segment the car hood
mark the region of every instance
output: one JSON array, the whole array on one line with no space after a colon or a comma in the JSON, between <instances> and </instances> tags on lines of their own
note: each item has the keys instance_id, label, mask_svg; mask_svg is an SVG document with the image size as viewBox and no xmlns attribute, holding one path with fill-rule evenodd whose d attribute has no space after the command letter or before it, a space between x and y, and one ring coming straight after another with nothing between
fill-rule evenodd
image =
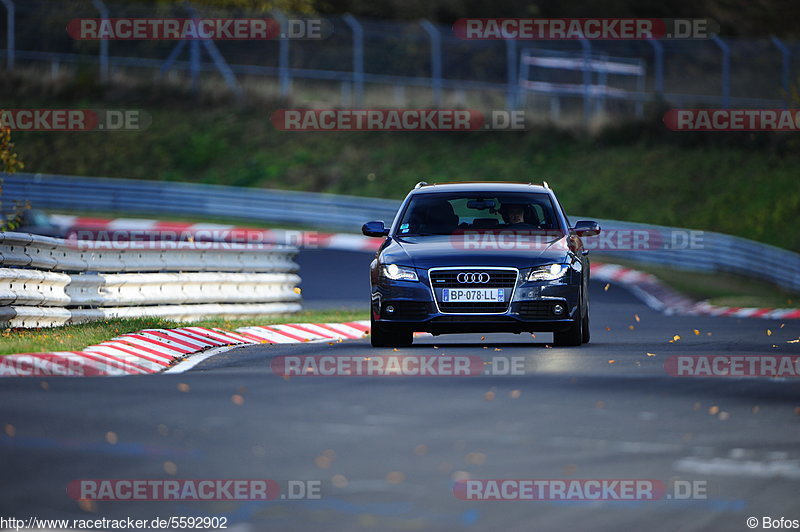
<instances>
[{"instance_id":1,"label":"car hood","mask_svg":"<svg viewBox=\"0 0 800 532\"><path fill-rule=\"evenodd\" d=\"M565 262L569 251L566 236L534 244L529 242L519 245L497 242L484 242L479 245L448 237L428 236L414 238L394 239L385 247L381 254L383 263L391 263L425 269L444 266L505 266L523 268L544 264Z\"/></svg>"}]
</instances>

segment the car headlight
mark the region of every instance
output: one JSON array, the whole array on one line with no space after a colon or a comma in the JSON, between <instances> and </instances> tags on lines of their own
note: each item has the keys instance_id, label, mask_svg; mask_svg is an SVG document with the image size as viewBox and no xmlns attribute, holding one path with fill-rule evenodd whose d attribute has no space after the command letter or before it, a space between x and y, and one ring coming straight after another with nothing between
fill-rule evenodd
<instances>
[{"instance_id":1,"label":"car headlight","mask_svg":"<svg viewBox=\"0 0 800 532\"><path fill-rule=\"evenodd\" d=\"M394 280L414 281L418 281L418 277L416 272L413 268L401 267L394 264L391 264L383 266L382 271L383 276L389 279Z\"/></svg>"},{"instance_id":2,"label":"car headlight","mask_svg":"<svg viewBox=\"0 0 800 532\"><path fill-rule=\"evenodd\" d=\"M566 275L569 269L569 265L565 264L551 264L549 265L539 266L532 269L528 275L527 281L550 281L558 279Z\"/></svg>"}]
</instances>

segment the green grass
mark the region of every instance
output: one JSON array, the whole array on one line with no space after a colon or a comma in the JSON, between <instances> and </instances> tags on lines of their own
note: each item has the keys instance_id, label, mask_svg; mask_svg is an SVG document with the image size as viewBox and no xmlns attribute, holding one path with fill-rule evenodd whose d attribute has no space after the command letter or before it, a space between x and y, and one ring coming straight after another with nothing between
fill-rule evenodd
<instances>
[{"instance_id":1,"label":"green grass","mask_svg":"<svg viewBox=\"0 0 800 532\"><path fill-rule=\"evenodd\" d=\"M800 295L764 281L730 273L704 273L676 269L612 257L606 257L599 255L593 255L595 261L618 264L653 274L666 284L681 293L698 300L708 300L713 305L740 307L800 307Z\"/></svg>"},{"instance_id":2,"label":"green grass","mask_svg":"<svg viewBox=\"0 0 800 532\"><path fill-rule=\"evenodd\" d=\"M342 322L369 319L367 311L325 310L327 311L307 311L290 315L256 318L244 318L240 320L212 319L188 323L152 318L115 319L104 321L50 328L32 329L8 329L0 333L0 355L23 353L60 351L78 351L90 345L95 345L119 335L150 328L170 328L190 326L216 327L226 329L233 329L242 326L308 322Z\"/></svg>"},{"instance_id":3,"label":"green grass","mask_svg":"<svg viewBox=\"0 0 800 532\"><path fill-rule=\"evenodd\" d=\"M719 133L701 134L665 132L658 112L641 124L621 125L593 136L539 128L524 132L406 133L280 132L268 120L272 111L292 104L260 101L241 108L217 101L202 100L156 88L123 90L120 86L104 91L97 88L71 85L47 91L12 81L0 81L0 96L7 108L37 107L112 108L144 109L153 117L148 129L137 132L94 132L80 133L16 132L13 137L28 172L36 172L180 181L341 193L401 199L417 181L480 180L549 181L570 213L581 216L634 221L724 232L800 251L800 233L788 230L795 225L800 209L800 157L796 138L780 135ZM163 216L161 212L148 212L144 216ZM237 219L233 205L230 218Z\"/></svg>"}]
</instances>

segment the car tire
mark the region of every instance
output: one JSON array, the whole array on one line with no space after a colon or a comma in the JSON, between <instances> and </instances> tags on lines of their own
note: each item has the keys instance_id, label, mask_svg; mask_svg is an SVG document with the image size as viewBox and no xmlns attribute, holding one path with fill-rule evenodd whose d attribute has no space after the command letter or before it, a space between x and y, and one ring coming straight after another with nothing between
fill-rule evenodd
<instances>
[{"instance_id":1,"label":"car tire","mask_svg":"<svg viewBox=\"0 0 800 532\"><path fill-rule=\"evenodd\" d=\"M577 317L571 326L567 330L554 332L554 345L559 346L579 346L584 343L583 338L584 319L583 318L584 313L583 309L580 305L576 313Z\"/></svg>"},{"instance_id":2,"label":"car tire","mask_svg":"<svg viewBox=\"0 0 800 532\"><path fill-rule=\"evenodd\" d=\"M589 343L590 339L590 335L589 316L588 309L586 309L585 314L582 321L582 343Z\"/></svg>"},{"instance_id":3,"label":"car tire","mask_svg":"<svg viewBox=\"0 0 800 532\"><path fill-rule=\"evenodd\" d=\"M413 341L413 332L409 330L387 331L371 317L370 340L372 347L407 347L412 345Z\"/></svg>"}]
</instances>

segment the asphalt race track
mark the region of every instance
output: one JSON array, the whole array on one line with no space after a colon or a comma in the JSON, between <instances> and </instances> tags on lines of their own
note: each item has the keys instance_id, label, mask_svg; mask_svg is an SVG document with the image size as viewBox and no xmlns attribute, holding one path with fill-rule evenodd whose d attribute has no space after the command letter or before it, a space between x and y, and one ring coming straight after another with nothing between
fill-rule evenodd
<instances>
[{"instance_id":1,"label":"asphalt race track","mask_svg":"<svg viewBox=\"0 0 800 532\"><path fill-rule=\"evenodd\" d=\"M682 530L747 530L747 517L800 519L800 388L796 380L671 377L662 366L669 355L764 354L799 355L800 322L753 319L666 316L652 311L620 286L592 283L592 343L579 348L550 348L550 335L465 335L417 338L414 346L393 354L463 354L483 357L524 357L525 375L457 377L296 377L285 379L270 372L269 363L274 355L374 355L393 351L372 349L367 341L241 347L211 358L184 374L118 378L72 379L3 379L0 383L0 460L3 478L0 515L49 518L227 516L231 530ZM183 478L321 480L320 500L252 502L103 502L80 504L65 494L69 481L88 478ZM705 498L646 501L462 501L453 495L454 480L463 479L656 479L669 485L676 480L700 481L706 488ZM310 308L367 305L369 254L318 250L301 253L304 296Z\"/></svg>"}]
</instances>

